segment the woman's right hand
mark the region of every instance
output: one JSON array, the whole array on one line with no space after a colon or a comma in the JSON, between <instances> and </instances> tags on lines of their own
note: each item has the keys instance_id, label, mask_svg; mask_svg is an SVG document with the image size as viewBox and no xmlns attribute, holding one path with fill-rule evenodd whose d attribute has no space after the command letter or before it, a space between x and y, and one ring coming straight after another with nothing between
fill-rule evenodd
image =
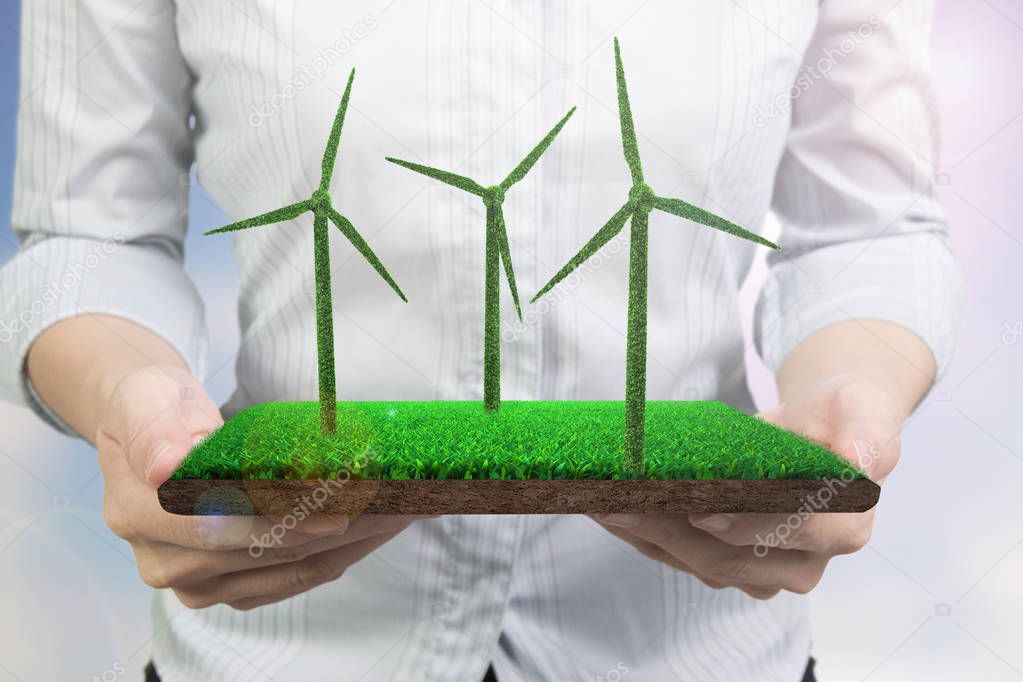
<instances>
[{"instance_id":1,"label":"woman's right hand","mask_svg":"<svg viewBox=\"0 0 1023 682\"><path fill-rule=\"evenodd\" d=\"M201 608L223 603L243 611L285 599L339 578L347 569L405 529L418 517L377 516L363 515L354 518L310 515L288 530L267 517L179 516L162 510L155 489L168 478L196 441L224 423L219 411L199 382L178 366L151 365L130 371L116 384L101 415L96 437L101 469L105 480L104 515L111 530L132 545L141 579L154 588L171 588L186 607ZM274 538L268 547L265 538Z\"/></svg>"}]
</instances>

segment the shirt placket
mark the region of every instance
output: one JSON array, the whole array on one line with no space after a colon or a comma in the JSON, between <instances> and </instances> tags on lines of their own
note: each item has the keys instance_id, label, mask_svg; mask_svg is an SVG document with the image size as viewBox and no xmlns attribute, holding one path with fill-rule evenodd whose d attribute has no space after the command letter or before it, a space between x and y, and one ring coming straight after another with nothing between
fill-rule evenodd
<instances>
[{"instance_id":1,"label":"shirt placket","mask_svg":"<svg viewBox=\"0 0 1023 682\"><path fill-rule=\"evenodd\" d=\"M532 21L535 1L510 0L489 7L482 3L461 2L431 10L428 28L434 45L427 56L437 67L428 71L436 83L427 113L440 138L430 154L451 164L453 170L487 184L499 182L525 153L536 128L532 98L538 88L534 55L505 30L504 17L516 21ZM520 520L504 517L449 516L435 521L443 531L435 539L444 559L432 581L429 634L421 642L416 666L425 680L457 680L491 654L499 636L520 534ZM482 396L484 210L477 198L440 188L431 195L431 222L444 252L439 255L447 270L443 280L452 288L444 293L451 306L445 313L439 383L452 387L438 395L438 399L468 399ZM517 280L534 283L537 272L530 256L535 247L538 204L535 190L517 186L504 205L516 217L509 221L509 236ZM518 348L502 341L502 390L504 398L528 396L534 389L539 348L535 340L524 338ZM514 307L502 276L502 331L515 321ZM520 297L528 301L529 289L520 289Z\"/></svg>"}]
</instances>

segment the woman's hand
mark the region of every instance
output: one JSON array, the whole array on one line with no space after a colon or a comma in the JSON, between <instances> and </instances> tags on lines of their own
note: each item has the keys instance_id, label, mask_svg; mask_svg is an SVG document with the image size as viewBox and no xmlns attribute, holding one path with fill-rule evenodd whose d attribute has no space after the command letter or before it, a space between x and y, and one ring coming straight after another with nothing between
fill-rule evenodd
<instances>
[{"instance_id":1,"label":"woman's hand","mask_svg":"<svg viewBox=\"0 0 1023 682\"><path fill-rule=\"evenodd\" d=\"M141 578L152 587L173 589L186 606L197 608L223 603L242 610L276 602L340 577L345 570L406 528L415 518L359 516L353 519L306 513L296 527L263 517L181 516L165 513L158 501L156 488L167 479L197 440L224 423L219 411L202 386L190 375L180 355L159 336L127 319L96 314L76 316L54 324L40 335L30 350L28 361L29 376L45 403L79 433L96 443L104 482L104 513L111 530L132 544Z\"/></svg>"},{"instance_id":2,"label":"woman's hand","mask_svg":"<svg viewBox=\"0 0 1023 682\"><path fill-rule=\"evenodd\" d=\"M151 366L130 373L115 387L96 437L105 484L104 516L112 531L132 544L140 574L146 583L157 588L171 588L188 608L200 608L222 603L244 610L282 600L341 577L345 570L406 528L415 519L407 517L363 516L353 519L311 514L288 530L265 517L181 516L169 514L160 507L155 490L171 474L196 441L223 423L218 409L200 385L187 372L175 367ZM259 539L274 538L270 547Z\"/></svg>"},{"instance_id":3,"label":"woman's hand","mask_svg":"<svg viewBox=\"0 0 1023 682\"><path fill-rule=\"evenodd\" d=\"M932 384L935 371L933 356L921 338L902 326L881 320L851 320L826 326L807 337L788 355L777 376L782 403L761 418L820 442L859 467L871 479L881 484L894 467L900 454L900 430L905 419ZM615 535L634 545L641 553L694 575L712 587L734 586L757 598L769 598L782 589L804 594L817 585L831 557L860 550L870 537L875 514L874 509L864 513L814 513L791 515L746 514L636 515L611 515L595 519Z\"/></svg>"},{"instance_id":4,"label":"woman's hand","mask_svg":"<svg viewBox=\"0 0 1023 682\"><path fill-rule=\"evenodd\" d=\"M643 554L690 573L714 588L734 586L757 598L769 598L782 589L804 594L817 585L831 557L860 550L869 539L874 518L874 510L858 514L814 513L808 505L806 514L697 514L683 515L661 514L612 515L595 519L611 532L636 547ZM852 375L840 375L820 382L796 399L760 416L768 421L823 443L879 482L892 470L899 456L899 415L891 399L873 383Z\"/></svg>"}]
</instances>

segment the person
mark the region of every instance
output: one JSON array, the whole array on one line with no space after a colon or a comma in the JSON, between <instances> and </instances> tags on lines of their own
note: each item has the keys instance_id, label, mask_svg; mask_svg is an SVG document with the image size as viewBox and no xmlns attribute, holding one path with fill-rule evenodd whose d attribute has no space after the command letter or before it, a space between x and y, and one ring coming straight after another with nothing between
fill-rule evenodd
<instances>
[{"instance_id":1,"label":"person","mask_svg":"<svg viewBox=\"0 0 1023 682\"><path fill-rule=\"evenodd\" d=\"M317 398L309 219L237 233L233 243L240 280L237 391L221 410L203 388L209 371L203 300L182 264L191 164L201 187L235 220L302 199L315 187L319 158L349 67L359 68L331 192L411 298L406 306L338 239L332 240L339 399L479 399L482 383L483 222L459 194L383 161L390 154L496 181L574 103L580 110L533 172L505 202L519 286L533 292L606 220L629 185L615 110L611 34L621 39L646 175L655 187L757 230L772 210L781 223L781 252L772 255L756 309L755 336L760 355L776 376L780 402L762 417L821 441L883 482L898 460L900 427L949 361L962 293L934 188L936 131L928 69L930 1L786 3L749 9L737 3L608 4L527 2L235 3L26 0L13 222L22 250L0 271L0 312L8 337L0 347L0 386L56 427L95 443L104 480L104 515L113 532L131 543L142 579L155 588L153 674L166 682L231 679L528 680L811 679L807 599L830 559L866 544L875 514L814 514L799 521L767 515L645 515L429 518L312 516L263 552L249 552L250 539L272 530L275 520L172 516L160 509L155 491L195 442L246 405ZM757 252L752 244L656 213L651 218L648 398L721 400L751 412L738 291ZM622 399L627 252L619 241L518 325L505 304L503 382L506 399Z\"/></svg>"}]
</instances>

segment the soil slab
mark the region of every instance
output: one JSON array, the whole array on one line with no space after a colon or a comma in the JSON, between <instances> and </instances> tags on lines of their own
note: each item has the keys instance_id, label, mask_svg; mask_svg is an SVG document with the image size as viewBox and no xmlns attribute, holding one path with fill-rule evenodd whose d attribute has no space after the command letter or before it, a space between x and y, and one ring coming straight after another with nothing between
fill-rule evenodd
<instances>
[{"instance_id":1,"label":"soil slab","mask_svg":"<svg viewBox=\"0 0 1023 682\"><path fill-rule=\"evenodd\" d=\"M615 513L788 513L863 512L877 504L881 488L869 479L840 479L818 480L603 480L599 479L541 480L292 479L276 480L200 479L167 480L158 490L160 503L167 512L182 515L260 515L278 518L297 513L422 515L427 514L578 514Z\"/></svg>"}]
</instances>

